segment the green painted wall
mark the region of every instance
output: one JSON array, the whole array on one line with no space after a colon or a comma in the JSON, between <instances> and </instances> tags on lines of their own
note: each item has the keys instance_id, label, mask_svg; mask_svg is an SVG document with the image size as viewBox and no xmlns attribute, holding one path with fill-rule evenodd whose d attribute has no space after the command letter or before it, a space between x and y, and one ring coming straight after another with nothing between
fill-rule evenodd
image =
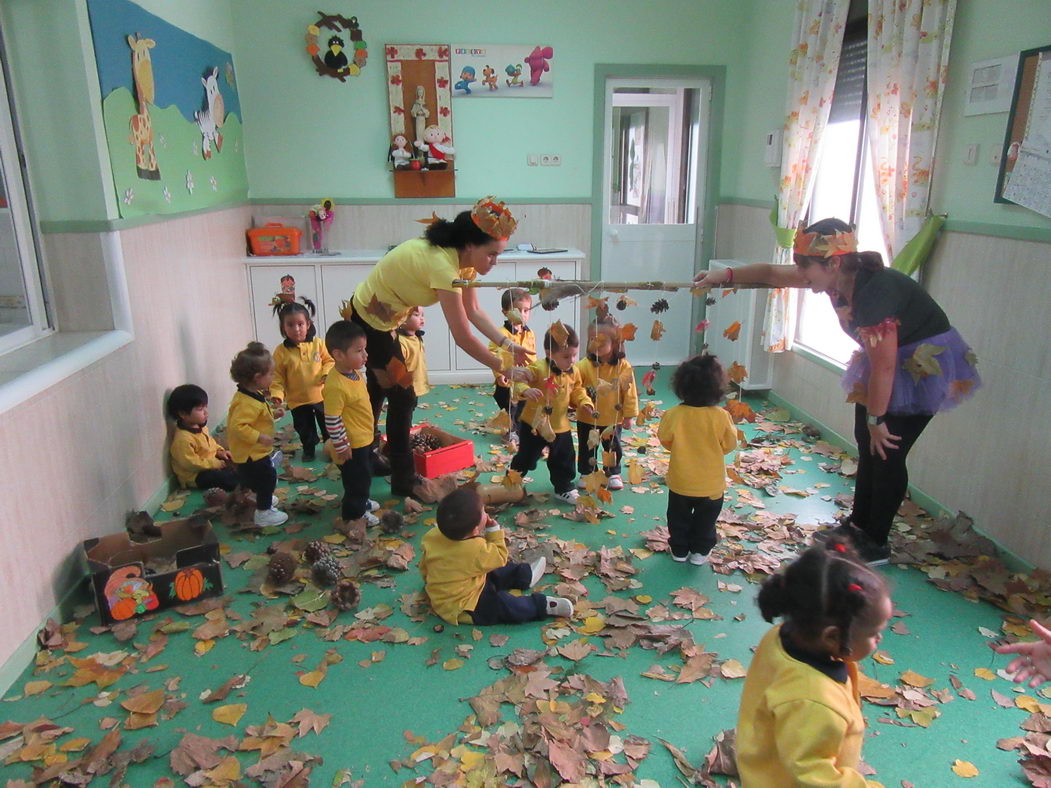
<instances>
[{"instance_id":1,"label":"green painted wall","mask_svg":"<svg viewBox=\"0 0 1051 788\"><path fill-rule=\"evenodd\" d=\"M949 82L942 112L934 183L932 187L932 208L938 212L948 212L951 221L988 223L1051 229L1051 220L1020 206L993 203L998 167L989 162L991 154L1001 149L1008 119L1008 112L968 117L963 115L972 63L1051 44L1051 3L1046 0L961 0L958 5L950 58ZM979 163L972 166L963 163L968 144L979 144Z\"/></svg>"},{"instance_id":2,"label":"green painted wall","mask_svg":"<svg viewBox=\"0 0 1051 788\"><path fill-rule=\"evenodd\" d=\"M592 187L593 75L595 63L677 63L727 65L729 96L741 95L743 53L751 31L749 19L753 0L654 0L646 5L629 0L537 0L466 5L431 6L387 0L359 0L349 8L358 18L371 54L361 76L349 78L346 84L316 75L304 50L305 27L316 19L314 0L232 0L240 92L244 109L250 197L255 198L391 198L394 192L386 161L389 128L384 43L542 43L554 46L555 96L552 100L453 100L454 135L457 152L457 194L469 198L491 193L508 197L580 198L590 196ZM559 153L562 167L527 167L527 153Z\"/></svg>"}]
</instances>

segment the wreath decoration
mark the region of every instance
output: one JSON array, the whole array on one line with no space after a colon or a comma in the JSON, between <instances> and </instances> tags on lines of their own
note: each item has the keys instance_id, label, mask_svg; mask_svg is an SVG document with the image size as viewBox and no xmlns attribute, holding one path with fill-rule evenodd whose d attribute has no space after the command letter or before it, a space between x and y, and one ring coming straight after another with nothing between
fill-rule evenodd
<instances>
[{"instance_id":1,"label":"wreath decoration","mask_svg":"<svg viewBox=\"0 0 1051 788\"><path fill-rule=\"evenodd\" d=\"M333 77L345 83L347 76L357 76L366 65L368 54L367 44L364 39L356 15L348 18L338 14L329 14L318 11L318 20L306 27L306 49L319 76ZM322 29L332 32L326 39ZM324 39L324 50L320 42ZM349 38L349 43L344 38Z\"/></svg>"}]
</instances>

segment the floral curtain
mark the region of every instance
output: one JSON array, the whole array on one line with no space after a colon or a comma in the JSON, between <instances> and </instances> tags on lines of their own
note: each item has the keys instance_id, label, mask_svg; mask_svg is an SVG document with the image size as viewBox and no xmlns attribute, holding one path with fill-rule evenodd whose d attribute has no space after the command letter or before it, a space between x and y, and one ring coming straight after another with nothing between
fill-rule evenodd
<instances>
[{"instance_id":1,"label":"floral curtain","mask_svg":"<svg viewBox=\"0 0 1051 788\"><path fill-rule=\"evenodd\" d=\"M792 49L789 57L787 103L783 137L781 174L778 196L776 226L777 244L773 261L778 264L792 264L792 246L794 231L804 212L812 190L820 140L827 122L841 51L849 0L798 0ZM769 291L763 331L763 343L770 352L783 352L791 347L796 295L790 288Z\"/></svg>"},{"instance_id":2,"label":"floral curtain","mask_svg":"<svg viewBox=\"0 0 1051 788\"><path fill-rule=\"evenodd\" d=\"M869 0L868 74L868 130L881 212L882 227L889 257L893 260L920 230L927 219L932 170L940 109L948 72L948 60L956 0Z\"/></svg>"}]
</instances>

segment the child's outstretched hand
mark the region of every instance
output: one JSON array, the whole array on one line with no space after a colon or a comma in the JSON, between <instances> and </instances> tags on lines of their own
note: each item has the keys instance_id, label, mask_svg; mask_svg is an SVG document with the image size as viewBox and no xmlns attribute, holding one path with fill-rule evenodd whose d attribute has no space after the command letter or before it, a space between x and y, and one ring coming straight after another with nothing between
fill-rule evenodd
<instances>
[{"instance_id":1,"label":"child's outstretched hand","mask_svg":"<svg viewBox=\"0 0 1051 788\"><path fill-rule=\"evenodd\" d=\"M525 398L531 400L538 400L543 397L543 393L540 389L534 388L529 388L524 391L522 395Z\"/></svg>"},{"instance_id":2,"label":"child's outstretched hand","mask_svg":"<svg viewBox=\"0 0 1051 788\"><path fill-rule=\"evenodd\" d=\"M632 418L626 418L621 422L622 429L630 429L634 426L634 422Z\"/></svg>"},{"instance_id":3,"label":"child's outstretched hand","mask_svg":"<svg viewBox=\"0 0 1051 788\"><path fill-rule=\"evenodd\" d=\"M1051 680L1051 631L1035 620L1029 620L1029 627L1041 640L992 646L995 652L1019 655L1008 664L1006 671L1014 674L1012 680L1017 683L1028 681L1030 687L1035 687L1044 682Z\"/></svg>"}]
</instances>

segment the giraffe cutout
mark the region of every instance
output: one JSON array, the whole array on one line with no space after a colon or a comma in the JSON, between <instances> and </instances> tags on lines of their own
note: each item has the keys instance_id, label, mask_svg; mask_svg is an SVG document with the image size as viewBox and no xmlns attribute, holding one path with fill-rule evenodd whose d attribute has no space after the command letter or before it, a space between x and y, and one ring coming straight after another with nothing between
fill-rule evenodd
<instances>
[{"instance_id":1,"label":"giraffe cutout","mask_svg":"<svg viewBox=\"0 0 1051 788\"><path fill-rule=\"evenodd\" d=\"M155 101L155 91L151 57L148 51L156 45L154 39L142 38L137 34L126 38L132 50L132 62L133 76L136 92L138 113L130 117L131 132L129 140L135 147L136 168L139 177L148 180L160 180L160 175L153 143L153 130L148 106Z\"/></svg>"}]
</instances>

